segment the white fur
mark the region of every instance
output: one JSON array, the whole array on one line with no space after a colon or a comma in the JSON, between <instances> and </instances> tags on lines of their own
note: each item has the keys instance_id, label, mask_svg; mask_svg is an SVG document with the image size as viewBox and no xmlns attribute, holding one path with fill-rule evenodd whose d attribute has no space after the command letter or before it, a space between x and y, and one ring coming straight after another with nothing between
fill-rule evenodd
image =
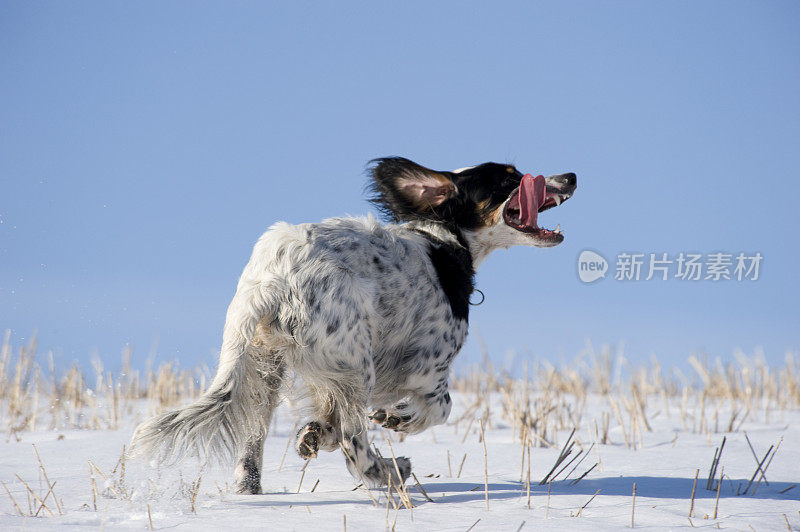
<instances>
[{"instance_id":1,"label":"white fur","mask_svg":"<svg viewBox=\"0 0 800 532\"><path fill-rule=\"evenodd\" d=\"M434 224L382 225L372 217L330 219L317 224L292 225L277 223L259 239L243 272L227 314L219 367L210 389L194 404L150 419L137 428L132 444L133 453L161 451L162 458L181 457L191 451L223 456L236 453L240 458L238 473L245 490L253 469L246 460L254 461L278 398L277 390L285 374L292 371L299 379L301 394L311 402L310 420L334 426L348 456L348 466L372 486L384 483L391 470L373 456L365 442L353 442L362 436L368 407L383 408L407 417L402 430L418 432L447 418L451 404L447 390L448 366L466 338L466 322L453 317L427 254L429 242L420 231L448 240L454 237Z\"/></svg>"}]
</instances>

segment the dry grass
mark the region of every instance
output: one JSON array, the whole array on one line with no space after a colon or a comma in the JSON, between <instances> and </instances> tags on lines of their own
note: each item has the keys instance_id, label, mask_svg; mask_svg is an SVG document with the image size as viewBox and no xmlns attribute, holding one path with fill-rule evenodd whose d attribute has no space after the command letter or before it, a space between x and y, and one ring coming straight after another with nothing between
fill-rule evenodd
<instances>
[{"instance_id":1,"label":"dry grass","mask_svg":"<svg viewBox=\"0 0 800 532\"><path fill-rule=\"evenodd\" d=\"M482 443L483 455L483 488L486 506L489 510L489 475L485 431L500 426L509 426L520 445L520 492L527 508L531 508L531 449L540 446L561 452L539 484L547 486L546 517L550 512L550 489L553 481L574 486L603 464L599 452L602 445L621 444L632 450L640 449L653 419L669 417L686 432L713 436L740 431L745 421L770 423L770 418L800 406L800 375L797 354L787 353L783 366L769 367L762 356L736 355L734 364L710 363L693 356L688 359L689 373L675 368L666 375L655 356L646 366L634 367L607 349L597 353L589 346L570 363L560 368L543 361L525 367L523 379L495 370L489 359L453 378L450 390L458 394L457 401L465 406L447 422L462 442L471 437ZM151 415L196 399L206 386L210 376L207 370L183 370L172 362L142 371L131 369L131 350L123 350L121 371L115 375L96 360L87 374L74 365L58 374L51 353L37 354L36 339L13 350L8 331L0 347L0 430L19 441L24 431L81 429L114 430L141 415ZM133 505L134 493L156 501L175 489L174 497L185 499L190 512L195 513L203 475L165 487L159 477L135 488L126 477L126 458L124 446L115 466L104 471L89 460L90 499L84 509L98 511L98 501L111 498ZM10 499L15 512L23 516L54 517L62 513L56 482L50 482L44 464L33 448L43 481L36 487L19 476L2 490ZM375 506L386 506L386 528L394 527L400 510L415 507L410 487L390 485L383 496L364 489ZM753 456L754 471L742 494L767 482L768 467L781 442L757 453L746 436ZM460 478L468 455L461 457L446 449L447 474L451 478ZM720 444L708 476L707 488L716 490L719 498L723 475L715 472L723 448ZM429 502L434 502L414 474L415 492ZM580 516L599 493L599 489L571 516ZM694 518L696 477L689 505L689 519ZM391 434L383 434L396 467ZM631 523L634 527L635 486L631 503ZM304 466L296 490L300 493L305 473ZM147 524L152 529L152 515L147 504ZM394 523L389 525L389 508L394 508ZM290 445L287 441L279 471Z\"/></svg>"},{"instance_id":2,"label":"dry grass","mask_svg":"<svg viewBox=\"0 0 800 532\"><path fill-rule=\"evenodd\" d=\"M520 444L544 447L559 447L557 432L584 428L595 435L596 444L610 444L609 428L619 427L624 445L632 449L641 448L643 433L651 431L650 417L679 415L684 430L692 433L709 434L739 432L745 420L769 422L773 413L796 408L800 403L800 378L796 353L787 353L783 367L772 368L765 363L762 356L747 357L741 353L736 354L736 363L705 362L692 355L688 360L695 374L688 377L676 367L671 378L664 376L660 363L654 356L649 366L631 367L622 356L614 357L608 349L598 354L590 346L565 368L558 368L545 362L524 370L525 377L521 379L495 372L488 360L454 380L451 388L467 396L470 402L466 412L452 423L466 422L469 433L473 419L481 418L492 424L492 397L502 396L500 417L512 426ZM585 419L587 399L603 404L593 419ZM577 441L578 448L584 449L587 442ZM622 379L623 371L629 378Z\"/></svg>"},{"instance_id":3,"label":"dry grass","mask_svg":"<svg viewBox=\"0 0 800 532\"><path fill-rule=\"evenodd\" d=\"M476 419L482 419L486 429L492 427L498 418L512 426L521 446L558 447L557 432L586 429L598 445L612 443L608 430L619 426L623 444L635 450L641 446L643 432L652 430L649 417L679 415L685 431L706 434L738 432L746 419L768 422L774 413L800 407L800 376L796 354L787 354L783 367L770 368L760 356L748 357L737 353L735 364L707 363L693 356L688 359L695 374L688 376L676 368L668 378L655 357L648 366L633 367L607 349L597 353L589 346L566 367L558 368L546 362L525 368L525 377L520 379L494 370L487 356L483 364L454 378L450 389L461 393L469 405L460 417L449 421L467 436L478 431ZM58 377L51 352L46 357L46 370L38 357L35 338L14 353L10 341L10 332L6 332L0 351L0 425L11 438L27 430L117 429L122 418L131 415L145 402L148 415L192 401L203 391L209 377L207 371L179 369L173 362L142 372L131 368L129 348L122 353L122 370L116 376L95 360L92 375L86 376L75 365ZM585 417L587 399L604 405L591 420ZM589 442L575 440L578 450L585 451Z\"/></svg>"},{"instance_id":4,"label":"dry grass","mask_svg":"<svg viewBox=\"0 0 800 532\"><path fill-rule=\"evenodd\" d=\"M130 369L131 350L126 348L122 355L122 370L116 375L104 369L102 362L96 360L92 362L93 373L87 377L75 364L59 376L56 371L52 353L46 355L46 370L38 358L36 338L13 353L10 340L10 333L6 332L0 351L0 426L12 437L23 431L42 429L54 431L70 429L116 430L122 418L133 414L136 404L145 400L150 414L193 400L202 392L208 379L205 372L182 370L172 363L163 364L156 370L141 371Z\"/></svg>"}]
</instances>

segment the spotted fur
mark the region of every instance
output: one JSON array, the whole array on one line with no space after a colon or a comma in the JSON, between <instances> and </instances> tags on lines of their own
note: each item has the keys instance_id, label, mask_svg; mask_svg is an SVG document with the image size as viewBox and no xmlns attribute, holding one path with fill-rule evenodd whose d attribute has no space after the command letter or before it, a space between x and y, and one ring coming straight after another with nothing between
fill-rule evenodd
<instances>
[{"instance_id":1,"label":"spotted fur","mask_svg":"<svg viewBox=\"0 0 800 532\"><path fill-rule=\"evenodd\" d=\"M518 244L548 245L505 225L497 213L519 185L521 175L513 166L490 163L453 172L436 172L401 158L385 158L371 163L373 200L394 223L383 224L374 218L336 218L313 224L276 223L257 241L228 310L218 371L210 387L198 401L183 408L154 417L138 426L132 441L133 453L157 453L161 459L178 459L191 452L237 457L237 492L259 494L263 442L286 375L298 378L294 388L310 406L296 440L296 451L305 459L316 457L318 452L341 448L352 476L372 487L404 482L411 472L410 460L400 457L395 464L371 450L366 431L368 418L390 429L414 434L447 420L452 406L447 384L451 364L466 339L470 295L473 291L475 268L492 249Z\"/></svg>"}]
</instances>

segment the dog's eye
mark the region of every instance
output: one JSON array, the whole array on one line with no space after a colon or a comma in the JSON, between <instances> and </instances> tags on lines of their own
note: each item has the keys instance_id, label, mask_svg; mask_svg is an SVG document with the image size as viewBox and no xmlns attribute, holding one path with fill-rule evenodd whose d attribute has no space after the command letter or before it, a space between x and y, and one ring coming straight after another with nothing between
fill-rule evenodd
<instances>
[{"instance_id":1,"label":"dog's eye","mask_svg":"<svg viewBox=\"0 0 800 532\"><path fill-rule=\"evenodd\" d=\"M516 171L516 169L512 166L510 166L506 168L506 172L507 172L510 174L514 174Z\"/></svg>"}]
</instances>

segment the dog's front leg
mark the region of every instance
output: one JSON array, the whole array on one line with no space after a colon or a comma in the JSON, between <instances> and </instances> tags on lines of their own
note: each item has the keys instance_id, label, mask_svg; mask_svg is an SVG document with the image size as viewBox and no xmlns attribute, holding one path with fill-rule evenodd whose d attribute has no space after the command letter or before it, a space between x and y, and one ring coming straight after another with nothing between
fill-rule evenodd
<instances>
[{"instance_id":1,"label":"dog's front leg","mask_svg":"<svg viewBox=\"0 0 800 532\"><path fill-rule=\"evenodd\" d=\"M342 450L345 457L348 469L353 476L371 488L386 486L390 480L395 487L403 485L411 473L411 462L408 458L399 456L394 459L390 458L382 458L378 456L370 449L366 430L358 432L342 439Z\"/></svg>"},{"instance_id":2,"label":"dog's front leg","mask_svg":"<svg viewBox=\"0 0 800 532\"><path fill-rule=\"evenodd\" d=\"M325 421L320 422L312 420L307 423L298 431L295 443L295 447L299 456L305 460L317 457L318 451L332 451L339 447L339 439L334 426Z\"/></svg>"},{"instance_id":3,"label":"dog's front leg","mask_svg":"<svg viewBox=\"0 0 800 532\"><path fill-rule=\"evenodd\" d=\"M452 406L452 402L445 382L437 387L433 392L415 392L388 408L376 410L369 418L386 428L411 434L419 433L432 426L443 424L449 416Z\"/></svg>"}]
</instances>

